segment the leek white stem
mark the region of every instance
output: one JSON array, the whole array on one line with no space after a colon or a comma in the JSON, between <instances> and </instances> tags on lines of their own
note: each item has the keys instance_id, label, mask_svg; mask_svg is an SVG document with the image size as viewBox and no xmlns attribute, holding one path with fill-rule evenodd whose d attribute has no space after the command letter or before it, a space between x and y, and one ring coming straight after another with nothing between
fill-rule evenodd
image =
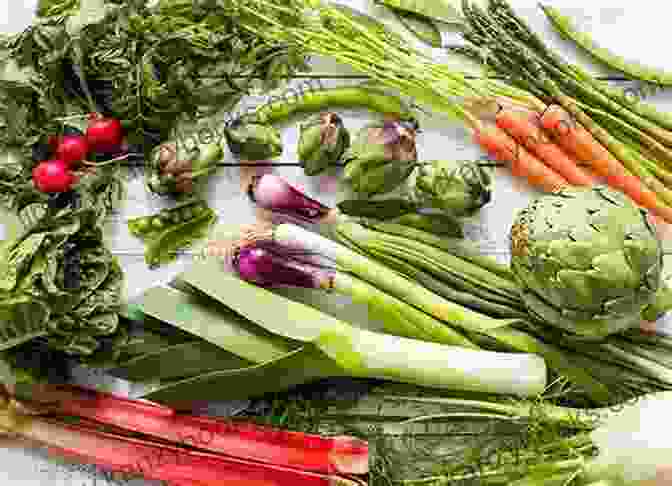
<instances>
[{"instance_id":1,"label":"leek white stem","mask_svg":"<svg viewBox=\"0 0 672 486\"><path fill-rule=\"evenodd\" d=\"M339 345L345 345L345 333L339 336L329 333L326 338L322 336L318 339L322 345L321 349L341 364L346 354L357 356L357 363L348 370L355 377L381 379L443 389L473 391L486 393L509 394L525 397L537 396L545 390L547 373L545 362L540 356L520 353L506 353L467 349L457 346L449 346L373 332L353 327L348 330L347 351Z\"/></svg>"}]
</instances>

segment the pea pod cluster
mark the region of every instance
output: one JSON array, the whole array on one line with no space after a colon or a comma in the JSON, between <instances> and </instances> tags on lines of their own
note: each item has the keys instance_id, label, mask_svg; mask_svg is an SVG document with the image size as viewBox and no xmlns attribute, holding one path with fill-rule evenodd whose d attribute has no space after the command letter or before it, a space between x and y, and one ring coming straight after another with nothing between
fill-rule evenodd
<instances>
[{"instance_id":1,"label":"pea pod cluster","mask_svg":"<svg viewBox=\"0 0 672 486\"><path fill-rule=\"evenodd\" d=\"M145 247L145 261L151 268L174 261L178 251L189 247L193 242L206 236L208 230L217 220L217 214L201 199L194 198L177 204L174 208L160 210L157 214L132 219L128 221L128 227L131 234L143 240Z\"/></svg>"}]
</instances>

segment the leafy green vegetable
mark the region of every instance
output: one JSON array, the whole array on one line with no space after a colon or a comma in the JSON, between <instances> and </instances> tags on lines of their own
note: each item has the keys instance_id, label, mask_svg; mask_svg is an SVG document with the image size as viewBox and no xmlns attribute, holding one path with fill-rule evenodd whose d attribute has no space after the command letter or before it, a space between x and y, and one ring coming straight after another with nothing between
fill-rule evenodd
<instances>
[{"instance_id":1,"label":"leafy green vegetable","mask_svg":"<svg viewBox=\"0 0 672 486\"><path fill-rule=\"evenodd\" d=\"M28 74L28 86L23 86L25 96L32 96L35 103L29 106L28 120L31 130L47 130L55 117L69 115L68 111L100 111L122 120L133 144L146 144L147 152L162 139L168 139L178 120L199 118L232 108L242 96L258 88L267 89L279 86L279 79L289 79L294 72L307 68L305 58L281 44L269 43L238 25L235 12L224 4L201 10L184 1L158 3L87 0L82 2L68 1L42 3L39 10L42 16L29 29L8 39L0 50ZM10 87L0 86L0 93Z\"/></svg>"},{"instance_id":2,"label":"leafy green vegetable","mask_svg":"<svg viewBox=\"0 0 672 486\"><path fill-rule=\"evenodd\" d=\"M90 204L79 209L43 207L21 234L5 243L0 250L0 266L2 273L0 280L0 306L3 310L0 331L3 338L0 348L10 349L22 343L36 339L44 340L51 349L60 350L72 355L91 355L99 346L99 338L114 335L118 325L117 312L121 297L122 272L116 260L104 244L102 232L97 222L99 217L96 206Z\"/></svg>"}]
</instances>

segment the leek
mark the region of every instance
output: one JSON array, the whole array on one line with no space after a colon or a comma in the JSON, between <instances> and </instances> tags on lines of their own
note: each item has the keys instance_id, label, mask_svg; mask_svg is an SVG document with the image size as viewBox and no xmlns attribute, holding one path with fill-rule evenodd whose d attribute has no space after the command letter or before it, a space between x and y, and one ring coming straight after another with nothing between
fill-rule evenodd
<instances>
[{"instance_id":1,"label":"leek","mask_svg":"<svg viewBox=\"0 0 672 486\"><path fill-rule=\"evenodd\" d=\"M244 239L249 242L273 242L282 246L320 255L336 263L339 268L352 274L380 290L421 310L448 326L458 328L467 333L470 339L480 346L496 350L539 354L544 358L551 369L571 380L595 403L604 405L613 401L607 384L613 381L608 369L595 371L586 368L585 362L579 360L576 352L567 350L537 337L539 333L533 334L529 329L535 330L533 322L524 318L495 318L446 299L393 269L332 240L291 224L281 224L269 229L265 227L243 229ZM356 247L359 236L365 236L367 229L353 222L337 224L338 229L351 228L348 247ZM486 274L487 278L505 279L494 274ZM518 294L516 289L510 288L510 292Z\"/></svg>"},{"instance_id":2,"label":"leek","mask_svg":"<svg viewBox=\"0 0 672 486\"><path fill-rule=\"evenodd\" d=\"M206 295L254 323L266 332L296 342L294 350L284 356L243 369L223 371L220 375L223 394L238 398L243 394L250 396L262 392L258 384L268 384L277 377L282 378L273 384L278 391L280 384L287 386L294 370L308 367L312 380L322 377L343 376L380 379L438 388L483 391L532 397L542 392L546 384L546 369L544 360L539 356L521 353L499 353L438 344L373 332L352 326L316 309L288 299L242 280L209 261L203 261L195 264L178 278L182 283ZM148 395L154 401L163 395L161 389ZM235 354L238 350L234 347L229 350Z\"/></svg>"}]
</instances>

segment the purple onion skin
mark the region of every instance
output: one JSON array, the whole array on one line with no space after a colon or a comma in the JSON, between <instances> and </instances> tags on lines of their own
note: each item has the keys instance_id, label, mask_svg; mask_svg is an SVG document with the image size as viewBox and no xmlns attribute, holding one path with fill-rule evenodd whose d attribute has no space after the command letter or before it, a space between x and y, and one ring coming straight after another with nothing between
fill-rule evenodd
<instances>
[{"instance_id":1,"label":"purple onion skin","mask_svg":"<svg viewBox=\"0 0 672 486\"><path fill-rule=\"evenodd\" d=\"M254 180L249 192L250 198L260 207L276 213L282 214L312 223L318 223L329 214L330 208L307 196L280 177L274 174L264 174Z\"/></svg>"},{"instance_id":2,"label":"purple onion skin","mask_svg":"<svg viewBox=\"0 0 672 486\"><path fill-rule=\"evenodd\" d=\"M284 286L316 289L324 287L329 278L316 268L294 261L290 258L258 246L251 246L239 249L234 260L234 267L241 278L246 281L265 287L273 287Z\"/></svg>"}]
</instances>

